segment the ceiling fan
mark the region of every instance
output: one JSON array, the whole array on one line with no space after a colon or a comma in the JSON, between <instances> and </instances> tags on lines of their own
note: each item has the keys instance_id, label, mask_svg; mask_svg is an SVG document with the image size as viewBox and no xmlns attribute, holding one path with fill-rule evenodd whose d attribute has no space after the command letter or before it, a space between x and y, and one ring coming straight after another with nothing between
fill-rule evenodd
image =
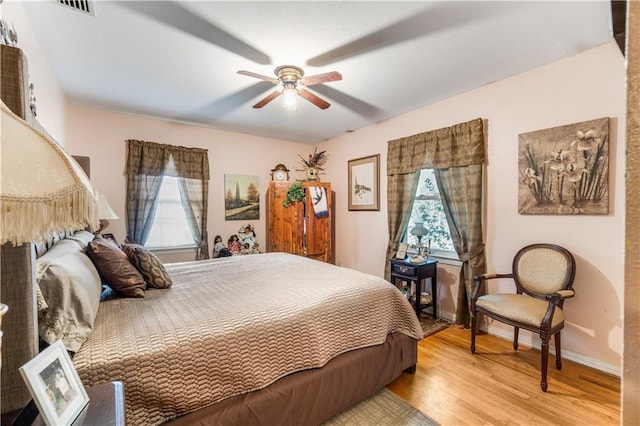
<instances>
[{"instance_id":1,"label":"ceiling fan","mask_svg":"<svg viewBox=\"0 0 640 426\"><path fill-rule=\"evenodd\" d=\"M298 95L322 109L328 108L331 105L323 99L305 89L304 86L311 86L328 82L342 80L342 75L338 72L334 71L303 78L304 72L300 67L289 65L285 65L275 68L274 73L276 77L272 77L266 76L249 71L240 70L236 73L256 78L270 82L280 87L255 104L252 108L261 108L281 95Z\"/></svg>"}]
</instances>

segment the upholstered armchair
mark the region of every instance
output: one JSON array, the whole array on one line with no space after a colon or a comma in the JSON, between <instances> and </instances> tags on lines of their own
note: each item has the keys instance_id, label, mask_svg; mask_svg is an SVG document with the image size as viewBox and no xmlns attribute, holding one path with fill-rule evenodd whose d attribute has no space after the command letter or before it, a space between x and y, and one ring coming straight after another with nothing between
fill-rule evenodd
<instances>
[{"instance_id":1,"label":"upholstered armchair","mask_svg":"<svg viewBox=\"0 0 640 426\"><path fill-rule=\"evenodd\" d=\"M475 284L470 305L472 321L471 334L471 352L475 354L475 346L478 314L483 314L493 319L514 326L513 348L517 350L519 329L522 328L539 334L542 342L541 349L541 389L547 392L547 372L550 337L555 335L556 366L559 371L562 366L560 333L564 325L563 306L565 299L575 296L572 287L575 274L575 259L569 251L559 246L550 244L533 244L520 249L514 257L511 274L484 274L474 278ZM478 290L484 281L501 278L511 278L515 283L515 294L488 294L478 297Z\"/></svg>"}]
</instances>

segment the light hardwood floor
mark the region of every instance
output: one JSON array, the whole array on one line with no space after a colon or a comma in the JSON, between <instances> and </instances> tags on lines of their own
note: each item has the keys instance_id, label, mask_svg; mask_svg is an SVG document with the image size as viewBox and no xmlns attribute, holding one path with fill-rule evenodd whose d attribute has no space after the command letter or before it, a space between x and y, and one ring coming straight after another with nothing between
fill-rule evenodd
<instances>
[{"instance_id":1,"label":"light hardwood floor","mask_svg":"<svg viewBox=\"0 0 640 426\"><path fill-rule=\"evenodd\" d=\"M563 359L563 368L559 372L555 367L555 357L549 357L548 392L544 393L540 388L540 352L521 345L515 352L511 342L494 336L480 335L476 340L476 355L471 354L469 348L470 331L457 326L452 326L419 342L419 358L415 375L404 374L387 387L396 394L444 426L453 425L620 425L620 378Z\"/></svg>"}]
</instances>

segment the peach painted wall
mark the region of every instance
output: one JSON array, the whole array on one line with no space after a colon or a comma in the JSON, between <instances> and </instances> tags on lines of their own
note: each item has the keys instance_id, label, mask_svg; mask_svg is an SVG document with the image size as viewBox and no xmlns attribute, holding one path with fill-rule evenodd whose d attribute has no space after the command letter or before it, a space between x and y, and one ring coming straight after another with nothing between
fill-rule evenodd
<instances>
[{"instance_id":1,"label":"peach painted wall","mask_svg":"<svg viewBox=\"0 0 640 426\"><path fill-rule=\"evenodd\" d=\"M18 42L17 47L21 49L27 58L30 82L34 84L34 91L36 99L37 113L37 118L40 123L55 140L62 146L66 146L65 135L65 96L50 67L33 32L31 23L25 13L21 2L15 1L5 1L0 4L0 13L2 17L9 25L14 27L18 35Z\"/></svg>"},{"instance_id":2,"label":"peach painted wall","mask_svg":"<svg viewBox=\"0 0 640 426\"><path fill-rule=\"evenodd\" d=\"M607 44L567 59L477 89L323 143L318 146L328 151L330 157L323 180L330 181L336 194L336 259L338 264L381 276L384 268L384 255L388 239L386 217L386 148L388 140L423 132L480 117L487 121L488 131L487 204L485 225L488 269L499 272L508 271L513 254L519 248L533 241L553 242L565 246L575 254L578 264L575 287L578 295L566 305L567 326L563 334L563 348L567 357L615 373L620 374L622 336L621 329L624 261L625 77L624 59L613 41ZM228 172L261 176L261 194L265 194L271 168L280 161L292 168L298 163L297 154L310 152L311 147L291 142L283 142L211 129L65 105L64 97L35 39L19 2L4 2L1 7L4 19L15 25L20 37L19 45L26 53L38 100L38 119L73 154L90 156L92 160L92 181L99 191L105 194L121 219L113 222L108 230L121 240L124 236L124 139L134 138L210 149L211 177L209 204L209 236L236 232L241 223L223 221L223 175ZM610 180L610 214L605 216L524 216L517 213L517 134L606 116L611 117ZM377 153L381 153L381 210L377 212L349 212L347 208L347 160ZM458 267L441 263L438 267L441 314L450 318L455 311ZM260 243L264 246L265 216L263 203L260 220L255 222ZM494 322L488 326L491 333L509 337L511 330ZM508 290L510 283L500 282L493 285L496 290ZM535 346L538 340L523 332L523 344L529 339Z\"/></svg>"},{"instance_id":3,"label":"peach painted wall","mask_svg":"<svg viewBox=\"0 0 640 426\"><path fill-rule=\"evenodd\" d=\"M389 140L443 127L480 117L486 120L488 131L487 203L485 227L489 271L508 272L515 252L524 245L535 242L559 243L574 253L577 263L575 286L577 296L565 304L567 323L563 336L563 349L574 359L620 375L622 336L621 328L624 279L624 256L625 86L625 60L614 41L592 50L442 101L332 140L322 145L331 154L326 172L337 195L337 263L377 275L383 275L385 251L388 237L386 211L386 153ZM518 214L518 134L602 117L611 117L610 176L610 214L601 216L533 216ZM347 208L347 160L381 153L381 212L350 212ZM438 269L440 298L443 316L450 316L455 307L458 268L441 264ZM511 328L492 322L488 331L511 338ZM506 281L492 285L492 290L510 290L512 284ZM523 339L532 338L524 332Z\"/></svg>"},{"instance_id":4,"label":"peach painted wall","mask_svg":"<svg viewBox=\"0 0 640 426\"><path fill-rule=\"evenodd\" d=\"M75 155L89 156L91 160L91 180L99 193L104 194L120 218L111 222L107 231L113 233L120 242L125 238L125 205L126 183L124 172L126 157L126 139L136 139L183 146L208 149L210 168L208 223L210 246L215 235L220 234L225 241L232 234L237 232L243 221L224 221L224 174L239 174L259 176L261 200L260 220L250 222L255 226L260 247L264 247L266 227L265 197L270 179L270 170L278 163L284 163L291 169L296 162L297 154L308 152L308 146L299 144L216 130L209 128L91 109L69 106L67 110L67 136L70 152ZM164 261L193 260L193 250L183 255L174 253L161 255Z\"/></svg>"}]
</instances>

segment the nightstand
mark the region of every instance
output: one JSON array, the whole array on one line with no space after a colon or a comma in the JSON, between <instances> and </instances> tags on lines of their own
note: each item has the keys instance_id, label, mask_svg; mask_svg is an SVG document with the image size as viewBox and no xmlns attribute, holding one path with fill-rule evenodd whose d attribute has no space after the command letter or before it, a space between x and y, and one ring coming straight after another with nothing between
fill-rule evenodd
<instances>
[{"instance_id":1,"label":"nightstand","mask_svg":"<svg viewBox=\"0 0 640 426\"><path fill-rule=\"evenodd\" d=\"M413 303L414 309L419 320L422 309L431 307L433 318L437 319L437 261L434 259L428 259L424 262L418 264L410 262L406 259L391 259L391 283L397 286L396 281L398 279L415 284L415 297ZM426 279L429 279L431 286L431 301L428 303L421 303L422 293L425 289L424 283Z\"/></svg>"},{"instance_id":2,"label":"nightstand","mask_svg":"<svg viewBox=\"0 0 640 426\"><path fill-rule=\"evenodd\" d=\"M126 423L124 400L124 388L122 382L116 381L100 384L86 389L88 395L90 400L85 410L73 424L75 426L87 425L104 426L124 426ZM45 425L44 421L38 416L33 423L33 425Z\"/></svg>"}]
</instances>

